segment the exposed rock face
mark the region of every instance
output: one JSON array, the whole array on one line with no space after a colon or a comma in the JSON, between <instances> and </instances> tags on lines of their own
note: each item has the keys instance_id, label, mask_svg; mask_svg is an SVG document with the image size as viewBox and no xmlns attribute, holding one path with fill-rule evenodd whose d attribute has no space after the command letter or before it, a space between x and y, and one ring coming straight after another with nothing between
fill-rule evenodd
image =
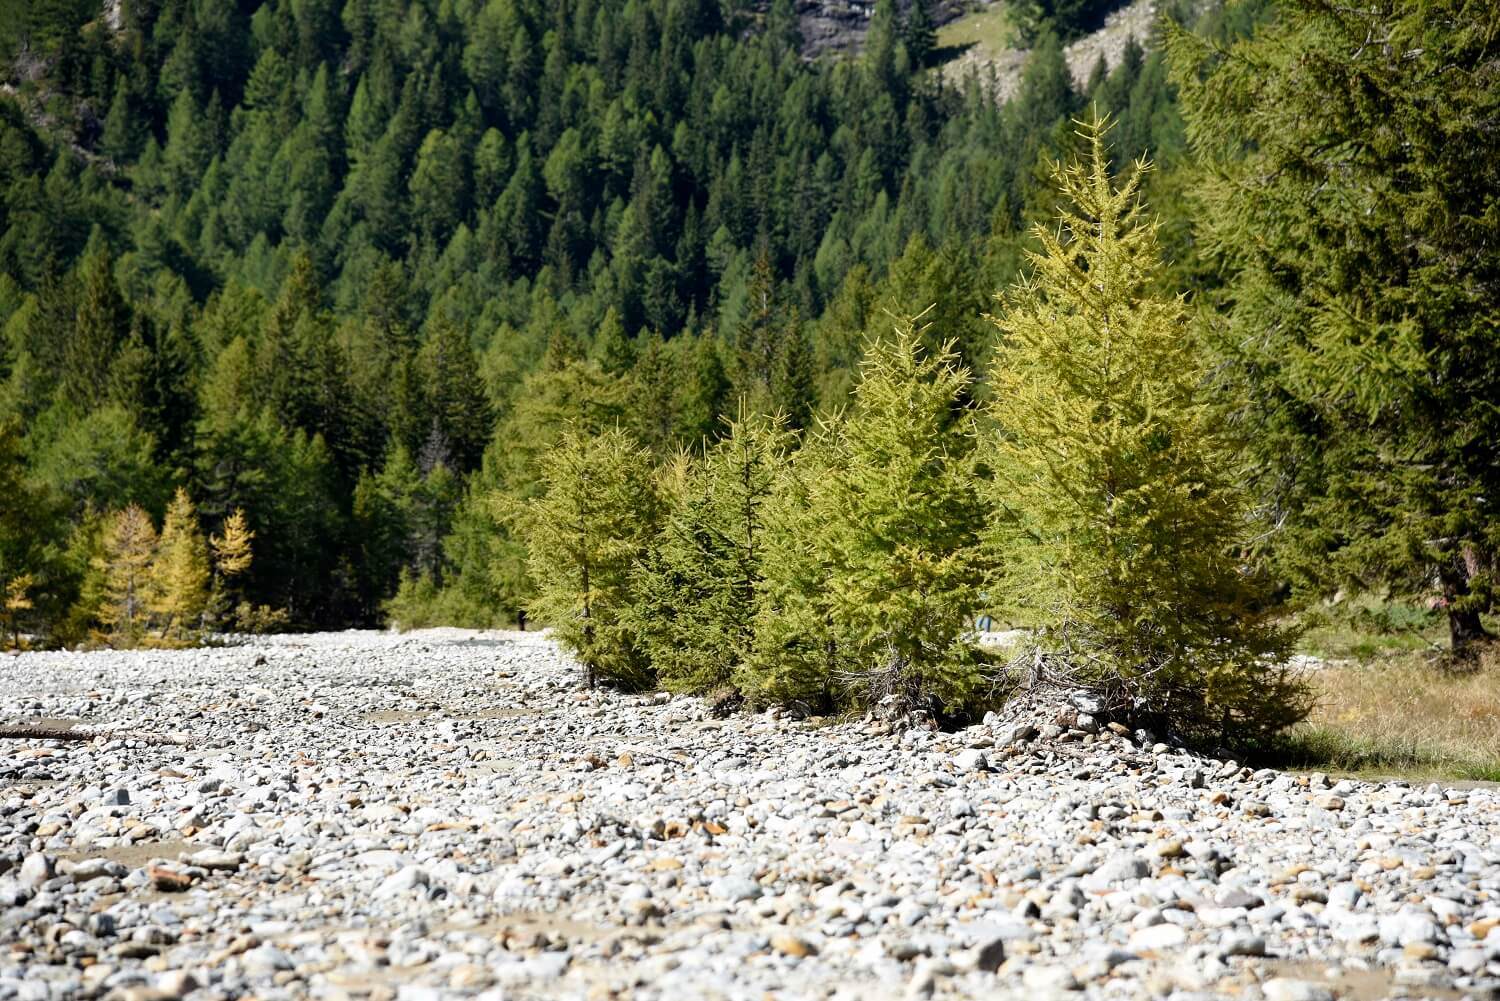
<instances>
[{"instance_id":1,"label":"exposed rock face","mask_svg":"<svg viewBox=\"0 0 1500 1001\"><path fill-rule=\"evenodd\" d=\"M797 6L804 43L803 53L810 57L829 52L844 52L856 50L861 46L876 6L876 0L798 0ZM930 5L934 24L941 25L962 16L970 5L956 0L941 0ZM909 5L909 0L899 0L898 7L904 14Z\"/></svg>"},{"instance_id":2,"label":"exposed rock face","mask_svg":"<svg viewBox=\"0 0 1500 1001\"><path fill-rule=\"evenodd\" d=\"M1064 57L1076 85L1084 87L1096 62L1102 56L1108 68L1117 66L1131 37L1143 45L1148 44L1158 9L1157 0L1135 0L1111 13L1102 28L1067 45L1064 50ZM988 84L992 73L995 98L1002 103L1016 95L1030 51L1017 49L989 50L976 45L945 66L942 70L951 81L958 82L974 75Z\"/></svg>"},{"instance_id":3,"label":"exposed rock face","mask_svg":"<svg viewBox=\"0 0 1500 1001\"><path fill-rule=\"evenodd\" d=\"M1064 55L1072 76L1079 86L1085 85L1097 60L1102 56L1107 66L1111 68L1118 65L1129 39L1133 37L1144 46L1150 37L1157 12L1156 0L1137 0L1109 15L1102 29L1077 40L1065 47Z\"/></svg>"}]
</instances>

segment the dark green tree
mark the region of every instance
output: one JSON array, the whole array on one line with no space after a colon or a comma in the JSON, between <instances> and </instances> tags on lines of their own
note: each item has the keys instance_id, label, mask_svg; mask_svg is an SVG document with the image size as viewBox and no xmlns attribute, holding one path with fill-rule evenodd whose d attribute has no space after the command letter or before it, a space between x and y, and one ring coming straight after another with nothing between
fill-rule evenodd
<instances>
[{"instance_id":1,"label":"dark green tree","mask_svg":"<svg viewBox=\"0 0 1500 1001\"><path fill-rule=\"evenodd\" d=\"M1388 2L1349 8L1289 0L1272 23L1226 49L1177 30L1171 34L1174 69L1201 171L1190 182L1202 208L1201 238L1223 278L1227 323L1220 339L1239 393L1249 398L1241 420L1256 449L1258 483L1284 528L1274 540L1283 566L1306 588L1327 593L1350 585L1439 598L1448 615L1453 652L1464 656L1487 636L1480 617L1500 601L1500 516L1494 503L1500 489L1500 363L1494 304L1500 284L1500 217L1494 210L1500 175L1500 73L1493 52L1500 12L1490 6L1441 1L1416 7Z\"/></svg>"}]
</instances>

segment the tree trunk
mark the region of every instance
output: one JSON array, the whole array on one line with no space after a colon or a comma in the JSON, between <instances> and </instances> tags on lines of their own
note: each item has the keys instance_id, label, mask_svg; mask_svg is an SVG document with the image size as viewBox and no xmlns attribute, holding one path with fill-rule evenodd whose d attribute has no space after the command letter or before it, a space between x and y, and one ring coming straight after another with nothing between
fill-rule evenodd
<instances>
[{"instance_id":1,"label":"tree trunk","mask_svg":"<svg viewBox=\"0 0 1500 1001\"><path fill-rule=\"evenodd\" d=\"M1465 554L1440 570L1440 579L1449 622L1451 656L1458 661L1468 660L1476 654L1481 644L1494 638L1483 626L1479 610L1463 601L1470 596L1470 575L1477 567L1471 550L1466 550Z\"/></svg>"},{"instance_id":2,"label":"tree trunk","mask_svg":"<svg viewBox=\"0 0 1500 1001\"><path fill-rule=\"evenodd\" d=\"M1473 655L1481 643L1495 638L1482 625L1480 614L1472 610L1450 609L1448 615L1452 656L1462 659Z\"/></svg>"}]
</instances>

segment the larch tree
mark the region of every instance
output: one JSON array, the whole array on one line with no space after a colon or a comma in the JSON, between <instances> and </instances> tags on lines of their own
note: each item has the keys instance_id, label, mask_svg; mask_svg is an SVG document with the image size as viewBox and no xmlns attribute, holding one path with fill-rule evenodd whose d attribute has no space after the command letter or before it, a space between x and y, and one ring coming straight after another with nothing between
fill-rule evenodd
<instances>
[{"instance_id":1,"label":"larch tree","mask_svg":"<svg viewBox=\"0 0 1500 1001\"><path fill-rule=\"evenodd\" d=\"M207 546L199 526L195 508L185 489L179 487L167 509L151 570L151 597L149 606L157 625L160 639L184 640L198 627L208 606L211 576Z\"/></svg>"},{"instance_id":2,"label":"larch tree","mask_svg":"<svg viewBox=\"0 0 1500 1001\"><path fill-rule=\"evenodd\" d=\"M729 426L729 433L700 460L679 459L674 486L662 492L670 499L661 534L634 570L636 598L630 619L661 683L672 690L706 692L731 684L735 669L747 658L754 638L754 622L763 576L763 562L769 536L764 513L793 441L781 419L751 415L743 411Z\"/></svg>"},{"instance_id":3,"label":"larch tree","mask_svg":"<svg viewBox=\"0 0 1500 1001\"><path fill-rule=\"evenodd\" d=\"M601 681L632 689L647 687L653 681L649 665L626 618L634 599L631 568L646 550L655 532L657 500L650 457L625 431L615 428L594 433L570 427L538 464L543 492L516 512L527 537L529 571L537 591L527 608L538 619L552 626L558 638L575 653L584 666L590 687Z\"/></svg>"},{"instance_id":4,"label":"larch tree","mask_svg":"<svg viewBox=\"0 0 1500 1001\"><path fill-rule=\"evenodd\" d=\"M1500 297L1500 128L1500 63L1495 56L1500 6L1449 0L1412 4L1389 0L1352 5L1286 0L1253 36L1225 47L1174 28L1169 34L1171 60L1198 169L1189 186L1200 202L1198 239L1218 270L1227 320L1220 341L1232 390L1248 400L1236 416L1253 433L1255 481L1283 527L1272 538L1280 569L1312 595L1368 590L1438 602L1447 613L1452 650L1459 661L1489 637L1480 617L1500 604L1500 332L1495 304Z\"/></svg>"},{"instance_id":5,"label":"larch tree","mask_svg":"<svg viewBox=\"0 0 1500 1001\"><path fill-rule=\"evenodd\" d=\"M1137 191L1148 165L1138 161L1118 187L1110 177L1104 123L1097 119L1081 126L1088 159L1057 169L1056 182L1067 198L1056 227L1036 226L1029 273L1002 298L990 412L998 429L992 483L999 550L1006 554L1004 581L1010 600L1040 621L1040 647L1104 690L1112 708L1159 720L1198 740L1262 738L1299 719L1307 708L1301 689L1284 667L1291 637L1266 619L1268 590L1244 560L1254 530L1233 444L1221 430L1208 396L1208 357L1186 299L1156 290L1160 269L1156 221L1147 217Z\"/></svg>"},{"instance_id":6,"label":"larch tree","mask_svg":"<svg viewBox=\"0 0 1500 1001\"><path fill-rule=\"evenodd\" d=\"M232 605L232 591L249 570L253 560L252 544L256 533L250 528L244 509L236 506L225 519L222 526L222 534L209 536L208 543L212 559L212 578L207 606L210 617L216 619L222 618Z\"/></svg>"},{"instance_id":7,"label":"larch tree","mask_svg":"<svg viewBox=\"0 0 1500 1001\"><path fill-rule=\"evenodd\" d=\"M976 475L976 431L972 414L961 405L971 389L971 373L960 365L952 341L933 353L923 348L925 332L914 319L898 321L893 335L870 341L848 419L837 426L833 446L838 458L822 482L811 486L817 528L810 542L826 568L829 607L834 627L849 650L854 666L844 683L871 704L893 696L902 704L953 713L976 707L989 696L986 674L975 651L962 639L967 622L978 609L991 567L981 536L990 512Z\"/></svg>"},{"instance_id":8,"label":"larch tree","mask_svg":"<svg viewBox=\"0 0 1500 1001\"><path fill-rule=\"evenodd\" d=\"M105 599L101 611L101 623L108 631L110 642L117 646L132 646L138 641L148 622L152 580L151 569L156 550L157 534L150 517L140 506L132 504L110 516L105 528L99 568L104 576Z\"/></svg>"},{"instance_id":9,"label":"larch tree","mask_svg":"<svg viewBox=\"0 0 1500 1001\"><path fill-rule=\"evenodd\" d=\"M822 510L813 503L818 491L840 461L835 445L835 425L823 422L804 434L800 447L782 464L760 513L766 527L750 651L734 672L733 685L754 705L777 703L805 706L808 711L832 712L846 703L850 694L845 679L856 671L854 653L835 626L824 554L810 543L823 527Z\"/></svg>"}]
</instances>

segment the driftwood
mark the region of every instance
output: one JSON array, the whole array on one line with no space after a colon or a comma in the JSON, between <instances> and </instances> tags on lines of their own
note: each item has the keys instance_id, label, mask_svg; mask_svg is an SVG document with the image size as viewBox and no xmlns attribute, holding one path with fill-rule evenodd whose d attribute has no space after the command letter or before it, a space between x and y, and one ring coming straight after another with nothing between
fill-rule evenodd
<instances>
[{"instance_id":1,"label":"driftwood","mask_svg":"<svg viewBox=\"0 0 1500 1001\"><path fill-rule=\"evenodd\" d=\"M99 738L133 740L155 745L184 746L190 742L186 737L172 736L136 730L105 730L37 725L19 724L15 725L0 725L0 739L47 740L86 742Z\"/></svg>"}]
</instances>

